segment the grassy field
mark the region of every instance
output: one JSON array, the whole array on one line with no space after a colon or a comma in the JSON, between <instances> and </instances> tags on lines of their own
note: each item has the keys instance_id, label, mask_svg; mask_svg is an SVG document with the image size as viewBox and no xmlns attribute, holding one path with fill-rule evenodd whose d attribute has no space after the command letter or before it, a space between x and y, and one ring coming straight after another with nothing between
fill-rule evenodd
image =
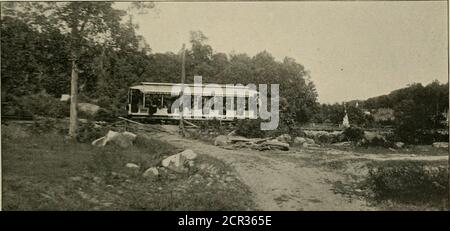
<instances>
[{"instance_id":1,"label":"grassy field","mask_svg":"<svg viewBox=\"0 0 450 231\"><path fill-rule=\"evenodd\" d=\"M255 209L248 188L236 179L229 168L221 162L213 158L201 155L196 160L195 167L188 174L178 174L168 171L160 171L160 175L154 179L143 178L141 173L150 167L158 166L163 158L181 151L162 141L138 137L133 147L125 149L114 146L107 146L102 148L94 147L88 143L82 143L70 141L56 131L50 131L45 133L31 132L33 129L16 124L2 125L2 186L2 200L3 210L244 210ZM140 170L136 172L125 167L125 163L134 163L140 166Z\"/></svg>"}]
</instances>

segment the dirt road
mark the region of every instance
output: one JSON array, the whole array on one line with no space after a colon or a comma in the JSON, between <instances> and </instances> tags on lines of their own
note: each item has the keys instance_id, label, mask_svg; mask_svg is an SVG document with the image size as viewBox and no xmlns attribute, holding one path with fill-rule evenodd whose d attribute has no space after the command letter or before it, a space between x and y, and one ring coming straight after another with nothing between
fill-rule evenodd
<instances>
[{"instance_id":1,"label":"dirt road","mask_svg":"<svg viewBox=\"0 0 450 231\"><path fill-rule=\"evenodd\" d=\"M189 148L200 154L208 155L223 161L231 166L240 180L247 185L254 194L256 204L260 210L287 210L291 211L310 210L378 210L370 205L361 197L357 196L345 196L335 192L334 183L341 183L349 180L348 171L352 171L368 161L399 160L427 160L431 161L446 160L448 156L418 156L407 154L393 154L387 155L361 154L324 148L300 149L294 149L287 152L279 151L258 151L246 149L229 150L196 140L182 138L173 131L168 133L162 132L155 134L156 138L161 139L181 148ZM327 164L336 160L347 163L349 159L356 160L357 164L346 165L342 171L332 168L323 167L323 163Z\"/></svg>"},{"instance_id":2,"label":"dirt road","mask_svg":"<svg viewBox=\"0 0 450 231\"><path fill-rule=\"evenodd\" d=\"M157 137L179 147L191 149L200 154L204 154L212 156L223 161L231 166L235 169L237 175L244 183L248 185L254 194L256 202L260 210L369 210L374 210L374 208L368 206L364 201L356 199L349 200L349 199L333 192L332 186L332 182L343 180L344 177L334 172L329 172L316 167L305 167L306 163L302 163L302 159L294 160L287 158L278 158L270 155L277 155L276 153L266 152L261 152L250 150L228 150L194 140L184 139L177 135L173 135L166 133L158 133Z\"/></svg>"}]
</instances>

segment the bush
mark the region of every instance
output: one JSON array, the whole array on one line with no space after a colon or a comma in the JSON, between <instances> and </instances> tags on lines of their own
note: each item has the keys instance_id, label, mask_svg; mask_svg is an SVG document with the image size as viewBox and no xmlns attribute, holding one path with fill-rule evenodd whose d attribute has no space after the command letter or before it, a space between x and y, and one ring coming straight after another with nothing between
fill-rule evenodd
<instances>
[{"instance_id":1,"label":"bush","mask_svg":"<svg viewBox=\"0 0 450 231\"><path fill-rule=\"evenodd\" d=\"M96 114L94 117L94 120L99 121L112 122L116 121L118 116L117 116L112 112L106 109L101 108Z\"/></svg>"},{"instance_id":2,"label":"bush","mask_svg":"<svg viewBox=\"0 0 450 231\"><path fill-rule=\"evenodd\" d=\"M21 97L18 101L20 107L25 109L34 115L42 116L47 117L60 118L69 117L69 105L67 102L63 102L58 99L51 96L45 93L40 93Z\"/></svg>"},{"instance_id":3,"label":"bush","mask_svg":"<svg viewBox=\"0 0 450 231\"><path fill-rule=\"evenodd\" d=\"M388 162L379 163L369 165L369 172L366 184L374 194L374 199L379 200L391 200L404 203L415 203L419 202L426 203L435 203L439 205L448 197L448 170L446 166L415 161L390 161Z\"/></svg>"},{"instance_id":4,"label":"bush","mask_svg":"<svg viewBox=\"0 0 450 231\"><path fill-rule=\"evenodd\" d=\"M262 121L261 119L257 119L249 120L251 119L246 119L244 120L239 120L237 124L236 134L242 136L249 138L260 138L265 137L266 133L266 131L261 130L260 125Z\"/></svg>"},{"instance_id":5,"label":"bush","mask_svg":"<svg viewBox=\"0 0 450 231\"><path fill-rule=\"evenodd\" d=\"M398 127L394 130L395 138L400 141L410 144L417 144L428 145L433 143L434 142L448 142L449 140L448 133L442 132L440 132L436 130L424 130L409 128L405 126L400 126L402 127Z\"/></svg>"},{"instance_id":6,"label":"bush","mask_svg":"<svg viewBox=\"0 0 450 231\"><path fill-rule=\"evenodd\" d=\"M112 122L117 121L117 117L121 116L123 117L127 116L126 103L122 102L121 103L119 99L116 98L102 97L95 102L94 103L99 106L101 107L101 109L97 114L94 119L100 121Z\"/></svg>"},{"instance_id":7,"label":"bush","mask_svg":"<svg viewBox=\"0 0 450 231\"><path fill-rule=\"evenodd\" d=\"M77 140L82 143L88 143L93 141L94 140L106 135L106 129L100 128L95 126L95 124L91 122L86 122L88 123L83 123L79 124L77 131Z\"/></svg>"},{"instance_id":8,"label":"bush","mask_svg":"<svg viewBox=\"0 0 450 231\"><path fill-rule=\"evenodd\" d=\"M344 137L349 141L351 141L355 143L363 139L364 137L364 130L361 128L353 126L349 126L351 127L346 128L343 132Z\"/></svg>"},{"instance_id":9,"label":"bush","mask_svg":"<svg viewBox=\"0 0 450 231\"><path fill-rule=\"evenodd\" d=\"M199 121L199 127L201 134L205 134L207 135L211 134L216 135L223 134L226 132L224 124L222 124L222 122L214 118L215 119L209 120Z\"/></svg>"},{"instance_id":10,"label":"bush","mask_svg":"<svg viewBox=\"0 0 450 231\"><path fill-rule=\"evenodd\" d=\"M368 146L375 147L380 147L389 148L394 146L393 142L388 141L386 138L379 136L377 136L369 140L364 139L363 142L361 142L362 145L368 147Z\"/></svg>"}]
</instances>

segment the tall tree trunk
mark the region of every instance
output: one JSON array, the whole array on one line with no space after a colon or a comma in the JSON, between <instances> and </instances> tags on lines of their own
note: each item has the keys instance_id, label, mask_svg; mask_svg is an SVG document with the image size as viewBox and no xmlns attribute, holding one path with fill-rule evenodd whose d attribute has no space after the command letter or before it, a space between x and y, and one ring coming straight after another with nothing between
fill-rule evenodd
<instances>
[{"instance_id":1,"label":"tall tree trunk","mask_svg":"<svg viewBox=\"0 0 450 231\"><path fill-rule=\"evenodd\" d=\"M77 104L78 84L78 72L75 58L74 57L72 61L71 82L71 91L70 112L70 116L69 133L69 137L73 139L76 138L77 132Z\"/></svg>"},{"instance_id":2,"label":"tall tree trunk","mask_svg":"<svg viewBox=\"0 0 450 231\"><path fill-rule=\"evenodd\" d=\"M182 49L182 61L181 80L181 84L182 84L180 97L181 99L181 105L182 105L180 109L180 118L179 125L181 133L183 137L185 136L184 121L184 115L183 117L184 111L184 95L185 71L185 44L183 44Z\"/></svg>"}]
</instances>

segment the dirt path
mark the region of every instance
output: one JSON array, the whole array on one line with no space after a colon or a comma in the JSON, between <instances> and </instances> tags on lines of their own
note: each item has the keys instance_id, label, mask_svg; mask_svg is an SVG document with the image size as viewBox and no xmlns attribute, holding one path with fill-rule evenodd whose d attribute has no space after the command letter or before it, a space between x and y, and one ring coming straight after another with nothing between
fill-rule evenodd
<instances>
[{"instance_id":1,"label":"dirt path","mask_svg":"<svg viewBox=\"0 0 450 231\"><path fill-rule=\"evenodd\" d=\"M334 172L329 172L317 167L305 167L306 163L301 163L302 160L294 160L287 158L275 158L276 153L266 152L261 152L250 150L229 150L193 140L184 139L176 135L165 133L158 133L157 137L181 148L189 148L200 154L210 155L223 161L234 168L238 176L244 183L248 185L254 194L257 205L262 210L375 210L367 205L364 201L357 199L350 200L342 195L334 193L332 189L332 183L343 179L344 177Z\"/></svg>"}]
</instances>

